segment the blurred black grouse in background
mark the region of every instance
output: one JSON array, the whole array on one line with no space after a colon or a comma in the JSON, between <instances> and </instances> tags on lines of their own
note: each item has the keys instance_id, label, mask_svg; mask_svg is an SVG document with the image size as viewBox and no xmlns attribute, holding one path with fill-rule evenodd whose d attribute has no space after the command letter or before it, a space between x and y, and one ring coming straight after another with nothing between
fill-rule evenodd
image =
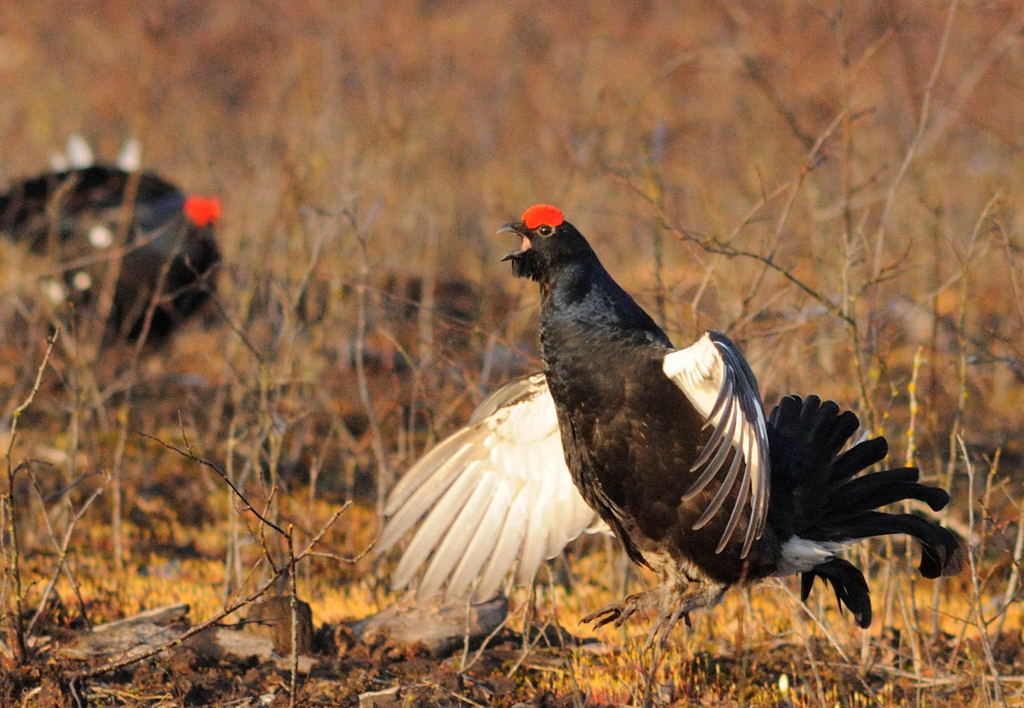
<instances>
[{"instance_id":1,"label":"blurred black grouse in background","mask_svg":"<svg viewBox=\"0 0 1024 708\"><path fill-rule=\"evenodd\" d=\"M95 310L108 267L120 265L103 336L105 341L137 340L144 331L146 311L156 301L146 340L151 344L162 343L177 325L200 307L214 289L220 256L215 239L215 226L221 215L218 199L188 195L154 174L116 166L79 164L21 181L0 195L0 234L55 263L54 275L42 283L45 295L55 305L70 303L78 314Z\"/></svg>"},{"instance_id":2,"label":"blurred black grouse in background","mask_svg":"<svg viewBox=\"0 0 1024 708\"><path fill-rule=\"evenodd\" d=\"M913 535L922 545L921 574L930 578L957 573L962 560L957 536L920 515L880 513L875 508L903 500L921 500L937 511L950 501L946 491L920 484L914 467L858 474L887 456L884 438L869 439L842 451L858 427L857 416L817 397L786 396L766 420L755 377L737 347L720 333L708 332L689 348L675 350L666 335L605 270L587 241L554 207L538 204L501 229L519 237L522 245L507 257L516 275L538 281L542 295L540 330L544 374L513 381L480 405L468 425L427 453L395 487L384 512L390 517L378 543L385 550L414 525L421 523L396 572L396 583L407 584L424 565L419 594L431 595L447 582L449 596L461 595L478 577L477 598L494 593L508 569L518 563L520 581L530 580L543 557L552 557L584 530L597 528L592 508L620 541L631 559L659 573L662 584L590 614L585 621L621 623L639 609L654 608L660 613L648 637L664 637L693 610L716 604L728 588L768 577L801 573L804 600L817 577L831 583L839 602L849 608L862 628L871 624L871 603L864 575L840 554L857 538L900 533ZM578 493L567 489L570 475Z\"/></svg>"}]
</instances>

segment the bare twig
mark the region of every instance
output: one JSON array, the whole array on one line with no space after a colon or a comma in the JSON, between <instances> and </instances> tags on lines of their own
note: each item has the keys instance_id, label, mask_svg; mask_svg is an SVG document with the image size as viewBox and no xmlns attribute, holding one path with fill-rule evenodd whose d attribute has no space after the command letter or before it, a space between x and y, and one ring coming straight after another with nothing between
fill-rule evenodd
<instances>
[{"instance_id":1,"label":"bare twig","mask_svg":"<svg viewBox=\"0 0 1024 708\"><path fill-rule=\"evenodd\" d=\"M1008 609L1016 599L1020 582L1022 559L1024 555L1024 507L1017 502L1018 512L1016 521L1017 529L1012 558L1012 563L1010 576L1003 594L1003 606L996 629L997 638L1002 632Z\"/></svg>"},{"instance_id":2,"label":"bare twig","mask_svg":"<svg viewBox=\"0 0 1024 708\"><path fill-rule=\"evenodd\" d=\"M930 111L934 88L946 55L957 9L960 0L950 0L946 20L928 81L922 99L916 131L909 144L899 167L889 186L875 238L875 250L873 266L873 273L876 277L881 271L882 256L884 248L886 232L897 192L915 156L923 138L930 118Z\"/></svg>"},{"instance_id":3,"label":"bare twig","mask_svg":"<svg viewBox=\"0 0 1024 708\"><path fill-rule=\"evenodd\" d=\"M213 462L199 457L190 450L182 449L153 436L141 431L137 431L138 435L153 441L174 452L215 472L228 486L234 494L244 504L243 511L251 512L258 519L260 523L270 528L286 539L289 535L279 526L270 520L250 503L244 494L221 468Z\"/></svg>"},{"instance_id":4,"label":"bare twig","mask_svg":"<svg viewBox=\"0 0 1024 708\"><path fill-rule=\"evenodd\" d=\"M357 288L357 318L355 364L359 395L366 412L371 434L372 447L378 467L378 474L376 478L376 502L378 518L383 518L383 508L385 496L393 481L394 474L387 460L377 412L369 389L364 360L367 325L367 300L366 295L370 271L366 236L353 215L349 212L348 216L359 246L360 258L360 276Z\"/></svg>"},{"instance_id":5,"label":"bare twig","mask_svg":"<svg viewBox=\"0 0 1024 708\"><path fill-rule=\"evenodd\" d=\"M179 645L191 637L213 626L229 615L257 600L272 588L276 582L290 570L292 562L281 567L251 594L230 604L211 618L191 628L168 642L136 655L72 674L71 679L75 681L81 681L121 669L154 656ZM332 515L316 535L294 559L296 564L304 559L320 541L341 514L340 509Z\"/></svg>"},{"instance_id":6,"label":"bare twig","mask_svg":"<svg viewBox=\"0 0 1024 708\"><path fill-rule=\"evenodd\" d=\"M972 591L972 609L988 668L992 675L998 677L999 673L992 649L986 621L983 615L983 602L979 580L979 572L976 548L969 537L966 543L966 550L969 566ZM957 442L967 472L968 482L968 525L973 534L975 527L974 468L962 437L958 435ZM995 679L992 683L995 700L1004 705L1006 704L1000 681ZM985 685L988 679L982 675L981 679L983 691L987 692Z\"/></svg>"},{"instance_id":7,"label":"bare twig","mask_svg":"<svg viewBox=\"0 0 1024 708\"><path fill-rule=\"evenodd\" d=\"M72 538L77 525L96 499L101 495L112 477L108 474L103 484L95 489L86 499L77 511L72 510L62 539L58 543L49 518L44 509L43 514L48 533L57 553L57 563L41 597L36 610L26 629L26 634L30 636L35 625L44 611L47 602L55 587L61 573L67 571L66 563ZM42 500L41 491L36 483L35 488Z\"/></svg>"},{"instance_id":8,"label":"bare twig","mask_svg":"<svg viewBox=\"0 0 1024 708\"><path fill-rule=\"evenodd\" d=\"M291 673L289 685L289 708L295 708L297 697L299 648L298 643L298 601L296 583L297 572L296 567L297 561L294 551L294 529L290 525L287 539L288 543L288 561L289 599L291 619L290 634L291 641L290 666Z\"/></svg>"},{"instance_id":9,"label":"bare twig","mask_svg":"<svg viewBox=\"0 0 1024 708\"><path fill-rule=\"evenodd\" d=\"M12 458L17 432L19 418L33 402L40 387L43 374L47 366L60 330L59 325L48 340L48 345L36 374L31 390L25 399L11 414L10 436L5 454L8 487L2 501L2 505L6 512L8 543L4 545L6 560L6 571L14 598L14 609L12 618L15 658L19 665L27 661L26 632L23 615L23 592L17 518L17 506L14 502L16 476L22 465L14 466Z\"/></svg>"}]
</instances>

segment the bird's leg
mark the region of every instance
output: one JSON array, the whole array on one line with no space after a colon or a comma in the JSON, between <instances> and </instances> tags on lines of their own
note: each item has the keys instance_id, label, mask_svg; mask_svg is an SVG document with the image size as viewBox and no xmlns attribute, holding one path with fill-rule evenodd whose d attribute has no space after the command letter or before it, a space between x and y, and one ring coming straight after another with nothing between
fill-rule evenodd
<instances>
[{"instance_id":1,"label":"bird's leg","mask_svg":"<svg viewBox=\"0 0 1024 708\"><path fill-rule=\"evenodd\" d=\"M672 630L681 618L683 619L688 629L692 629L692 625L688 611L682 610L674 610L661 613L652 626L648 633L645 648L651 648L654 644L656 638L660 635L660 645L663 650L666 647Z\"/></svg>"},{"instance_id":2,"label":"bird's leg","mask_svg":"<svg viewBox=\"0 0 1024 708\"><path fill-rule=\"evenodd\" d=\"M726 589L726 585L708 580L696 581L694 588L689 589L694 583L673 586L664 593L661 604L661 612L648 634L646 648L650 648L660 634L660 645L664 650L674 626L682 619L688 629L692 629L689 613L700 608L713 606L720 601Z\"/></svg>"},{"instance_id":3,"label":"bird's leg","mask_svg":"<svg viewBox=\"0 0 1024 708\"><path fill-rule=\"evenodd\" d=\"M594 623L595 629L612 622L619 627L630 617L638 611L660 605L662 601L663 587L659 586L649 590L633 594L618 602L607 605L589 614L580 620L581 623Z\"/></svg>"}]
</instances>

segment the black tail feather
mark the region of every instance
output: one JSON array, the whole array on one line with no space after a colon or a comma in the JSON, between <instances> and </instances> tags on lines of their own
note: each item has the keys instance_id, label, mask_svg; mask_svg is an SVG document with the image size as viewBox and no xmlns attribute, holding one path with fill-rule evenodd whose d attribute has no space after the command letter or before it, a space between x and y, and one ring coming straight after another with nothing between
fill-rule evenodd
<instances>
[{"instance_id":1,"label":"black tail feather","mask_svg":"<svg viewBox=\"0 0 1024 708\"><path fill-rule=\"evenodd\" d=\"M814 420L822 405L821 399L816 395L811 395L805 398L801 407L799 424L802 431L810 431L817 427Z\"/></svg>"},{"instance_id":2,"label":"black tail feather","mask_svg":"<svg viewBox=\"0 0 1024 708\"><path fill-rule=\"evenodd\" d=\"M898 534L911 535L921 543L923 551L919 569L924 578L956 575L962 568L962 554L959 540L955 534L934 522L913 514L892 514L868 510L846 521L831 522L817 526L809 538L832 541L864 538L883 535Z\"/></svg>"},{"instance_id":3,"label":"black tail feather","mask_svg":"<svg viewBox=\"0 0 1024 708\"><path fill-rule=\"evenodd\" d=\"M809 463L816 468L829 465L859 426L857 416L849 411L841 412L837 404L831 401L821 402L819 397L812 395L805 399L793 395L784 397L770 414L769 421L772 427L783 436L800 442L802 454L810 456Z\"/></svg>"},{"instance_id":4,"label":"black tail feather","mask_svg":"<svg viewBox=\"0 0 1024 708\"><path fill-rule=\"evenodd\" d=\"M795 536L816 541L839 542L890 534L907 534L918 540L923 548L919 569L922 575L931 578L956 574L962 568L962 553L958 536L934 522L914 514L893 514L876 511L880 507L897 502L914 500L924 502L934 511L942 510L951 500L946 490L918 483L918 470L914 468L893 469L861 475L865 469L883 460L888 452L888 445L882 437L863 441L840 453L860 425L854 413L841 411L832 401L823 402L817 397L786 396L772 412L768 422L782 440L778 461L773 450L773 471L788 474L789 483L794 485L793 532ZM860 570L845 560L834 558L802 573L802 594L805 600L817 576L832 584L838 601L853 612L860 626L867 627L871 620L871 607L867 584Z\"/></svg>"},{"instance_id":5,"label":"black tail feather","mask_svg":"<svg viewBox=\"0 0 1024 708\"><path fill-rule=\"evenodd\" d=\"M856 415L850 411L840 412L838 405L831 401L826 401L822 405L818 415L817 423L811 435L811 444L825 460L832 460L847 443L859 426L859 421Z\"/></svg>"},{"instance_id":6,"label":"black tail feather","mask_svg":"<svg viewBox=\"0 0 1024 708\"><path fill-rule=\"evenodd\" d=\"M800 396L791 395L783 397L776 406L770 411L768 422L774 429L784 432L785 421L791 421L797 415L801 405L801 400Z\"/></svg>"},{"instance_id":7,"label":"black tail feather","mask_svg":"<svg viewBox=\"0 0 1024 708\"><path fill-rule=\"evenodd\" d=\"M868 511L894 502L913 499L925 502L934 512L942 509L949 503L949 495L942 489L916 483L919 475L917 468L899 468L860 476L844 484L831 496L826 505L826 512L848 515L862 511Z\"/></svg>"},{"instance_id":8,"label":"black tail feather","mask_svg":"<svg viewBox=\"0 0 1024 708\"><path fill-rule=\"evenodd\" d=\"M869 627L872 619L872 610L868 584L860 570L844 559L835 558L801 574L801 600L806 601L812 588L816 576L832 584L840 609L844 605L852 612L858 625L863 628Z\"/></svg>"},{"instance_id":9,"label":"black tail feather","mask_svg":"<svg viewBox=\"0 0 1024 708\"><path fill-rule=\"evenodd\" d=\"M888 453L888 444L885 438L880 437L863 441L842 454L832 463L829 478L829 482L838 482L848 479L864 469L883 460Z\"/></svg>"}]
</instances>

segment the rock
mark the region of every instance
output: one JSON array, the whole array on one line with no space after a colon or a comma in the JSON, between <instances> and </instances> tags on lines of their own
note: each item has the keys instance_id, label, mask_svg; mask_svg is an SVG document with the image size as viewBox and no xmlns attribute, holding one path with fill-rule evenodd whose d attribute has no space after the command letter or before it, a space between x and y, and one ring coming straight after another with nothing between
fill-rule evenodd
<instances>
[{"instance_id":1,"label":"rock","mask_svg":"<svg viewBox=\"0 0 1024 708\"><path fill-rule=\"evenodd\" d=\"M94 626L92 632L104 632L120 630L135 624L150 623L158 625L167 625L184 620L187 616L190 608L188 604L181 603L147 610L130 617Z\"/></svg>"},{"instance_id":2,"label":"rock","mask_svg":"<svg viewBox=\"0 0 1024 708\"><path fill-rule=\"evenodd\" d=\"M271 639L275 651L284 657L291 654L292 610L289 596L274 596L252 604L247 611L245 631ZM297 646L300 654L309 654L312 650L312 640L313 632L311 608L308 603L297 599L296 611L297 627Z\"/></svg>"},{"instance_id":3,"label":"rock","mask_svg":"<svg viewBox=\"0 0 1024 708\"><path fill-rule=\"evenodd\" d=\"M194 635L181 644L182 649L193 652L198 657L217 660L229 658L246 660L251 657L272 662L281 670L291 669L291 611L287 596L258 603L250 611L249 616L258 620L240 629L217 626L210 627ZM147 611L132 617L96 626L92 630L80 634L71 642L60 647L57 654L64 658L86 660L108 657L127 658L145 653L175 640L187 630L188 605L180 604ZM310 608L306 603L300 602L298 609L299 624L298 643L300 649L298 671L308 674L316 660L310 655L312 629Z\"/></svg>"},{"instance_id":4,"label":"rock","mask_svg":"<svg viewBox=\"0 0 1024 708\"><path fill-rule=\"evenodd\" d=\"M470 646L477 645L503 623L508 614L508 601L502 594L492 600L467 606L465 602L446 605L431 603L420 603L407 607L393 606L351 625L351 631L357 639L370 644L385 641L395 645L423 645L436 659L448 656L462 647L468 633Z\"/></svg>"},{"instance_id":5,"label":"rock","mask_svg":"<svg viewBox=\"0 0 1024 708\"><path fill-rule=\"evenodd\" d=\"M231 658L244 660L254 656L262 661L272 661L278 669L288 671L291 667L291 657L287 654L283 655L275 651L273 639L247 631L222 627L213 627L190 638L184 645L200 656L209 659L218 659ZM298 673L308 674L316 662L316 658L301 653L298 658Z\"/></svg>"},{"instance_id":6,"label":"rock","mask_svg":"<svg viewBox=\"0 0 1024 708\"><path fill-rule=\"evenodd\" d=\"M399 687L393 687L385 690L370 692L366 692L359 695L359 704L360 708L396 708L404 704L399 695Z\"/></svg>"},{"instance_id":7,"label":"rock","mask_svg":"<svg viewBox=\"0 0 1024 708\"><path fill-rule=\"evenodd\" d=\"M177 604L143 612L131 617L95 626L88 632L80 634L71 642L60 647L58 655L65 658L85 660L122 654L141 654L170 641L181 634L183 622L189 610L188 604Z\"/></svg>"}]
</instances>

